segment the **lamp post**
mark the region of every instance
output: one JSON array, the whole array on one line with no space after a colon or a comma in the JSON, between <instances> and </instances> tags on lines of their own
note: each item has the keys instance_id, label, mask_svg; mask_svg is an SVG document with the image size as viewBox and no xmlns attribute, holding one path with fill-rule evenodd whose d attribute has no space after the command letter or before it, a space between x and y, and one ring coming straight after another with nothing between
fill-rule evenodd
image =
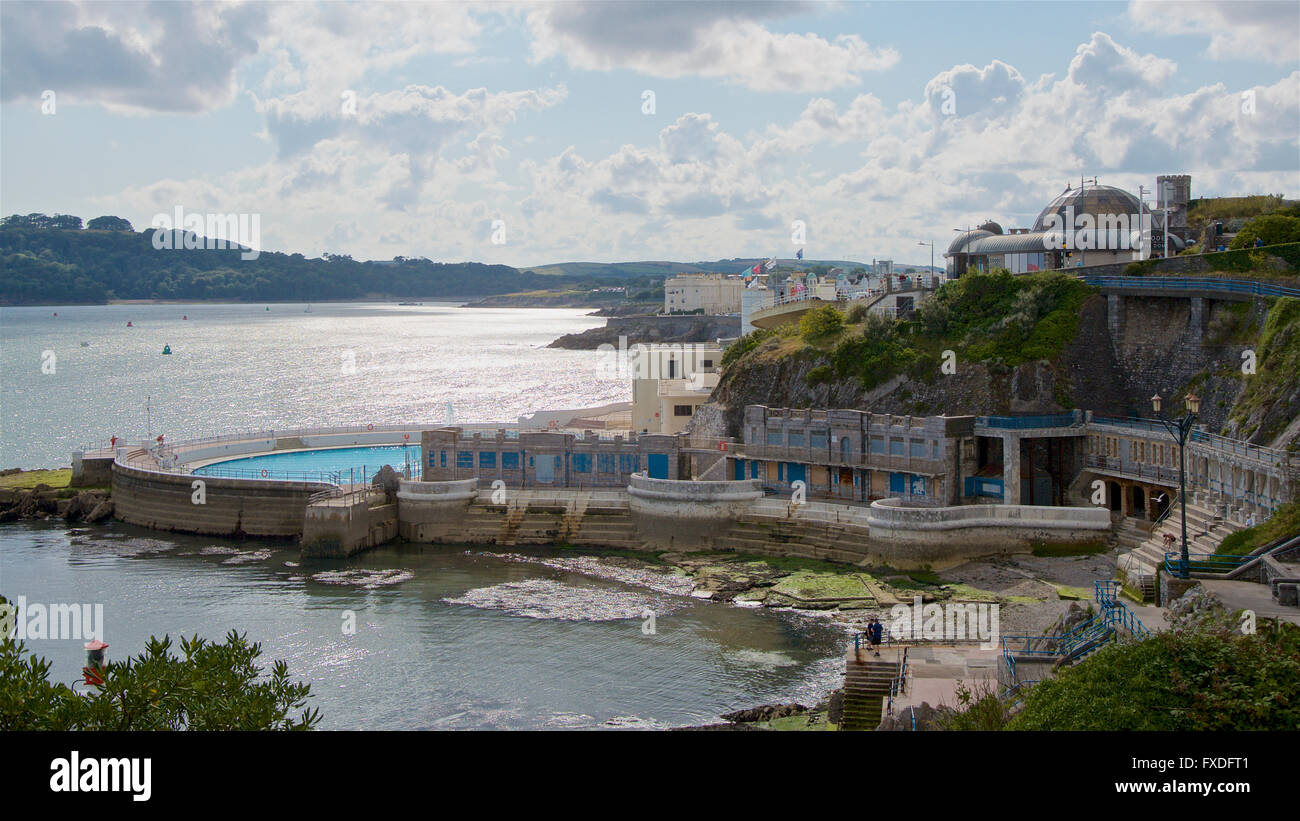
<instances>
[{"instance_id":1,"label":"lamp post","mask_svg":"<svg viewBox=\"0 0 1300 821\"><path fill-rule=\"evenodd\" d=\"M1181 549L1179 575L1180 580L1189 578L1189 568L1190 562L1187 535L1185 472L1186 458L1186 445L1192 431L1196 415L1199 410L1200 398L1189 392L1184 398L1187 411L1181 419L1167 420L1161 416L1162 399L1158 393L1151 398L1153 409L1158 419L1179 445L1179 461L1181 524Z\"/></svg>"},{"instance_id":2,"label":"lamp post","mask_svg":"<svg viewBox=\"0 0 1300 821\"><path fill-rule=\"evenodd\" d=\"M937 278L938 276L934 269L934 242L932 241L928 242L918 241L918 246L924 246L928 245L930 248L930 274Z\"/></svg>"}]
</instances>

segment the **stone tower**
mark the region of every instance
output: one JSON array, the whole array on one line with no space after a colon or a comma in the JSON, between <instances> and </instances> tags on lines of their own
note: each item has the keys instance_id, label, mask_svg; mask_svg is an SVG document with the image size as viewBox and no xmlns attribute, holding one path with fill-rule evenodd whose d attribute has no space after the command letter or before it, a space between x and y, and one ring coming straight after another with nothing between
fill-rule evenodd
<instances>
[{"instance_id":1,"label":"stone tower","mask_svg":"<svg viewBox=\"0 0 1300 821\"><path fill-rule=\"evenodd\" d=\"M1164 201L1171 209L1169 217L1169 225L1171 233L1177 233L1181 236L1186 235L1187 223L1187 208L1190 201L1190 175L1161 175L1157 177L1156 193L1158 202Z\"/></svg>"}]
</instances>

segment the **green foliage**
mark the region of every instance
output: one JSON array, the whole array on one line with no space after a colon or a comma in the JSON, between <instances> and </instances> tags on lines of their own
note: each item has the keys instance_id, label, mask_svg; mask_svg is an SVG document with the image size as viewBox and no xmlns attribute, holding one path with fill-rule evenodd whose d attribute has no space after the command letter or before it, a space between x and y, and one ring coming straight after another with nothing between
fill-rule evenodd
<instances>
[{"instance_id":1,"label":"green foliage","mask_svg":"<svg viewBox=\"0 0 1300 821\"><path fill-rule=\"evenodd\" d=\"M850 307L846 315L846 322L849 324L858 324L864 321L868 315L868 309L864 304L858 303Z\"/></svg>"},{"instance_id":2,"label":"green foliage","mask_svg":"<svg viewBox=\"0 0 1300 821\"><path fill-rule=\"evenodd\" d=\"M1300 242L1300 217L1281 214L1270 214L1257 217L1246 223L1233 239L1229 246L1232 249L1250 248L1254 246L1257 239L1262 240L1265 246Z\"/></svg>"},{"instance_id":3,"label":"green foliage","mask_svg":"<svg viewBox=\"0 0 1300 821\"><path fill-rule=\"evenodd\" d=\"M998 372L1028 361L1055 358L1075 336L1081 304L1096 290L1067 274L1049 272L1017 276L1002 268L988 274L971 274L946 284L916 310L915 321L906 322L865 310L851 317L861 323L861 333L845 336L844 317L828 305L805 314L798 326L788 323L774 330L776 336L799 336L807 343L821 344L836 339L827 361L818 364L806 379L812 385L835 379L855 378L868 390L903 372L917 380L930 382L937 378L943 350L954 350L963 361L982 361ZM731 366L762 341L748 338L729 347L723 357L723 367ZM832 374L820 368L829 364Z\"/></svg>"},{"instance_id":4,"label":"green foliage","mask_svg":"<svg viewBox=\"0 0 1300 821\"><path fill-rule=\"evenodd\" d=\"M773 329L757 329L729 344L724 351L720 361L720 367L724 370L736 361L756 348L762 343L776 335Z\"/></svg>"},{"instance_id":5,"label":"green foliage","mask_svg":"<svg viewBox=\"0 0 1300 821\"><path fill-rule=\"evenodd\" d=\"M1198 234L1202 227L1212 222L1221 221L1242 217L1248 218L1278 212L1294 214L1296 209L1292 206L1284 207L1284 200L1282 194L1254 195L1240 197L1225 197L1205 199L1194 199L1188 205L1188 225Z\"/></svg>"},{"instance_id":6,"label":"green foliage","mask_svg":"<svg viewBox=\"0 0 1300 821\"><path fill-rule=\"evenodd\" d=\"M987 680L978 680L973 687L962 681L957 681L956 692L958 703L956 711L941 715L937 720L938 727L943 730L987 731L1004 729L1009 721L1008 704L999 699L993 686Z\"/></svg>"},{"instance_id":7,"label":"green foliage","mask_svg":"<svg viewBox=\"0 0 1300 821\"><path fill-rule=\"evenodd\" d=\"M1267 418L1252 436L1254 441L1267 442L1285 427L1293 417L1288 404L1294 389L1296 374L1300 372L1300 298L1277 298L1268 312L1257 350L1257 373L1246 381L1244 389L1232 411L1230 419L1244 425L1256 412L1263 412Z\"/></svg>"},{"instance_id":8,"label":"green foliage","mask_svg":"<svg viewBox=\"0 0 1300 821\"><path fill-rule=\"evenodd\" d=\"M389 262L362 262L345 255L327 255L313 260L302 255L262 251L256 259L242 259L240 249L154 249L152 242L154 228L137 233L126 229L82 230L80 217L36 215L8 217L0 223L0 304L33 304L102 303L110 299L205 299L262 301L354 299L382 295L397 297L466 297L575 286L609 285L608 280L524 273L508 266L473 263L438 264L427 259L398 257ZM663 299L662 280L655 286L648 282L640 286L657 302ZM112 225L116 217L101 217L91 222Z\"/></svg>"},{"instance_id":9,"label":"green foliage","mask_svg":"<svg viewBox=\"0 0 1300 821\"><path fill-rule=\"evenodd\" d=\"M1237 555L1245 554L1283 538L1300 535L1300 501L1293 501L1280 506L1271 517L1253 527L1232 533L1223 540L1216 552L1220 554Z\"/></svg>"},{"instance_id":10,"label":"green foliage","mask_svg":"<svg viewBox=\"0 0 1300 821\"><path fill-rule=\"evenodd\" d=\"M121 231L134 231L132 224L126 219L114 216L101 216L87 221L86 228L90 230Z\"/></svg>"},{"instance_id":11,"label":"green foliage","mask_svg":"<svg viewBox=\"0 0 1300 821\"><path fill-rule=\"evenodd\" d=\"M310 695L310 685L290 682L286 663L276 660L268 677L256 663L261 645L248 643L243 635L230 631L224 643L209 642L197 637L179 641L180 656L172 655L170 638L151 638L144 653L123 662L109 662L104 670L105 686L77 692L65 684L51 684L48 679L52 663L42 658L26 655L23 643L0 637L0 730L102 730L125 731L158 730L308 730L320 721L319 710L304 710L296 719L289 714L304 706Z\"/></svg>"},{"instance_id":12,"label":"green foliage","mask_svg":"<svg viewBox=\"0 0 1300 821\"><path fill-rule=\"evenodd\" d=\"M1280 259L1291 272L1295 272L1300 265L1300 243L1290 243L1259 248L1248 248L1205 254L1202 258L1215 271L1234 273L1277 273L1278 269L1272 258Z\"/></svg>"},{"instance_id":13,"label":"green foliage","mask_svg":"<svg viewBox=\"0 0 1300 821\"><path fill-rule=\"evenodd\" d=\"M805 378L806 384L811 387L820 384L827 383L833 380L834 374L834 370L828 365L822 365L812 368Z\"/></svg>"},{"instance_id":14,"label":"green foliage","mask_svg":"<svg viewBox=\"0 0 1300 821\"><path fill-rule=\"evenodd\" d=\"M1080 664L1062 670L1057 677L1031 687L1023 710L1010 720L1008 729L1055 730L1152 731L1299 729L1300 720L1300 654L1290 628L1282 639L1271 638L1269 634L1244 635L1232 630L1193 629L1164 632L1140 642L1118 644L1103 648Z\"/></svg>"},{"instance_id":15,"label":"green foliage","mask_svg":"<svg viewBox=\"0 0 1300 821\"><path fill-rule=\"evenodd\" d=\"M827 305L810 310L803 314L799 322L799 333L806 341L814 343L830 339L840 334L844 326L844 316L832 306Z\"/></svg>"}]
</instances>

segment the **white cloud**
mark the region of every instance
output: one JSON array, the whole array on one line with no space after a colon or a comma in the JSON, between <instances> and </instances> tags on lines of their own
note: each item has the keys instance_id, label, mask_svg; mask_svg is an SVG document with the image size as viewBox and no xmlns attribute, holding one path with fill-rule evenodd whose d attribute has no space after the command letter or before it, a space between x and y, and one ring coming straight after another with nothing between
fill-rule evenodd
<instances>
[{"instance_id":1,"label":"white cloud","mask_svg":"<svg viewBox=\"0 0 1300 821\"><path fill-rule=\"evenodd\" d=\"M762 91L815 91L857 85L863 73L884 70L898 63L899 55L891 48L874 48L857 35L838 35L830 40L813 33L775 33L757 21L787 15L801 7L795 4L761 3L563 2L533 8L525 18L533 37L532 54L538 61L559 56L575 67L593 70L631 69L650 76L673 78L693 76L722 79Z\"/></svg>"},{"instance_id":2,"label":"white cloud","mask_svg":"<svg viewBox=\"0 0 1300 821\"><path fill-rule=\"evenodd\" d=\"M1150 32L1208 37L1207 56L1222 60L1259 60L1292 67L1300 60L1300 10L1294 2L1249 2L1245 0L1196 0L1192 2L1172 2L1168 0L1130 0L1127 14L1140 29Z\"/></svg>"}]
</instances>

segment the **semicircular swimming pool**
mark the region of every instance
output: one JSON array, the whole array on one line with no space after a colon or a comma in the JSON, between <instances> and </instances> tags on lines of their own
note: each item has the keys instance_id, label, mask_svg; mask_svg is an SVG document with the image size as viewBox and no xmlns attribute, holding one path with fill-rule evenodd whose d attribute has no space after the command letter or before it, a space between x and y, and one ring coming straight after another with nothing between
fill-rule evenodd
<instances>
[{"instance_id":1,"label":"semicircular swimming pool","mask_svg":"<svg viewBox=\"0 0 1300 821\"><path fill-rule=\"evenodd\" d=\"M418 476L421 469L421 447L417 445L395 445L391 446L360 446L277 452L220 461L193 470L194 475L222 478L256 478L341 483L364 482L381 467L388 464L401 473L409 466L412 476Z\"/></svg>"}]
</instances>

